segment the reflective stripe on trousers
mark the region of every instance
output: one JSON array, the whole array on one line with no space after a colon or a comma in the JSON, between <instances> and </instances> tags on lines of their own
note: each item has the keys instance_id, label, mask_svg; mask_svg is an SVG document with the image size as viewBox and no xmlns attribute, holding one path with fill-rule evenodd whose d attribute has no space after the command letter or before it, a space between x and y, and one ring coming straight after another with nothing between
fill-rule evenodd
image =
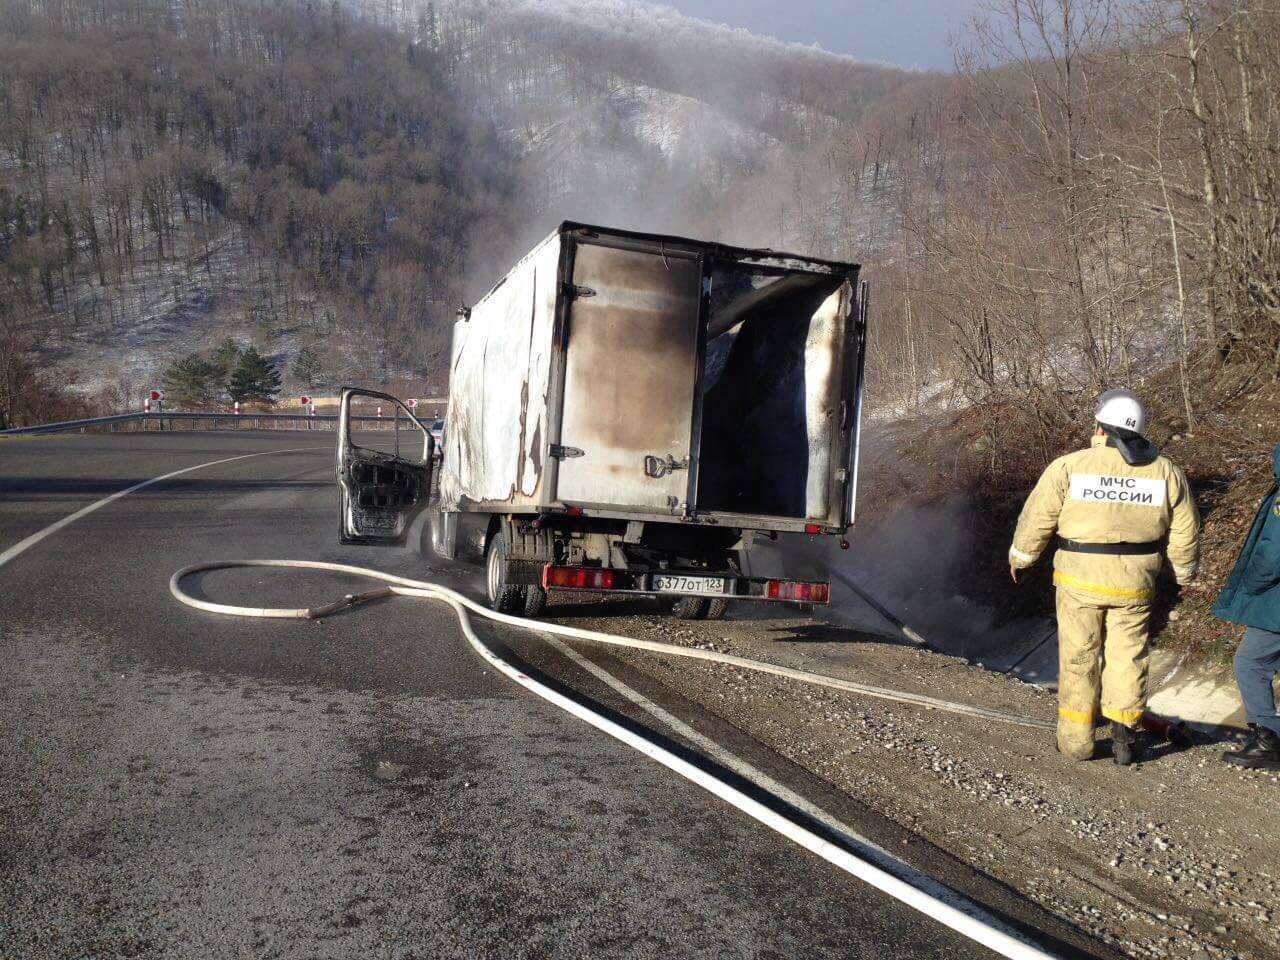
<instances>
[{"instance_id":1,"label":"reflective stripe on trousers","mask_svg":"<svg viewBox=\"0 0 1280 960\"><path fill-rule=\"evenodd\" d=\"M1119 588L1091 582L1055 569L1054 584L1060 588L1073 589L1113 599L1118 602L1139 603L1148 603L1154 596L1154 590L1135 588Z\"/></svg>"}]
</instances>

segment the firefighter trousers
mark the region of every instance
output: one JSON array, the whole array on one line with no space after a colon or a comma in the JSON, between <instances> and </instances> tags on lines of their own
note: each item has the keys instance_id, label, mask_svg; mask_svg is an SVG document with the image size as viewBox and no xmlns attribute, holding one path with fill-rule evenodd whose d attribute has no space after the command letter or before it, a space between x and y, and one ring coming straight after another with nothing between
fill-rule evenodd
<instances>
[{"instance_id":1,"label":"firefighter trousers","mask_svg":"<svg viewBox=\"0 0 1280 960\"><path fill-rule=\"evenodd\" d=\"M1059 712L1057 732L1059 752L1073 759L1088 759L1094 751L1094 728L1100 704L1102 717L1132 727L1137 726L1146 708L1149 653L1150 603L1110 602L1087 598L1060 587L1057 591L1057 611L1059 646Z\"/></svg>"}]
</instances>

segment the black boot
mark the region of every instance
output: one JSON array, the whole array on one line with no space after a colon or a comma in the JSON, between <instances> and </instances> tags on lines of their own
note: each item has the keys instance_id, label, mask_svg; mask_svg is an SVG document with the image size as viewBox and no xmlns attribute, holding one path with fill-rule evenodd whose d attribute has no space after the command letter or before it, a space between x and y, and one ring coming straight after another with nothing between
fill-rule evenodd
<instances>
[{"instance_id":1,"label":"black boot","mask_svg":"<svg viewBox=\"0 0 1280 960\"><path fill-rule=\"evenodd\" d=\"M1144 746L1138 731L1121 723L1113 721L1111 725L1113 760L1118 765L1126 766L1143 761Z\"/></svg>"},{"instance_id":2,"label":"black boot","mask_svg":"<svg viewBox=\"0 0 1280 960\"><path fill-rule=\"evenodd\" d=\"M1266 727L1250 725L1251 735L1242 749L1238 751L1226 751L1222 757L1227 764L1249 769L1257 769L1280 770L1280 734Z\"/></svg>"}]
</instances>

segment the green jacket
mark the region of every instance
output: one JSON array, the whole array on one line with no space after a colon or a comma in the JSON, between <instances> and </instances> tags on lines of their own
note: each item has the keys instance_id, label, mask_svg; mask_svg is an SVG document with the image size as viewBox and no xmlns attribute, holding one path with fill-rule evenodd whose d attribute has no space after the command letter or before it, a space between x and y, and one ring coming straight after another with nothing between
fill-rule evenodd
<instances>
[{"instance_id":1,"label":"green jacket","mask_svg":"<svg viewBox=\"0 0 1280 960\"><path fill-rule=\"evenodd\" d=\"M1273 454L1276 482L1261 503L1251 529L1234 568L1219 597L1213 613L1223 620L1280 633L1280 444Z\"/></svg>"}]
</instances>

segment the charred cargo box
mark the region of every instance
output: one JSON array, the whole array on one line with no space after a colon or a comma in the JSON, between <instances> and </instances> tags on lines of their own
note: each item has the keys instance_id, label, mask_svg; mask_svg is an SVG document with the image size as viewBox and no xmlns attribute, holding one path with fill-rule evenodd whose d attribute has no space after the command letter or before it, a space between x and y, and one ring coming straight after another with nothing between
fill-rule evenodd
<instances>
[{"instance_id":1,"label":"charred cargo box","mask_svg":"<svg viewBox=\"0 0 1280 960\"><path fill-rule=\"evenodd\" d=\"M580 508L589 515L800 530L811 524L843 530L852 520L862 329L856 266L566 223L537 247L455 325L440 489L442 509L535 512Z\"/></svg>"},{"instance_id":2,"label":"charred cargo box","mask_svg":"<svg viewBox=\"0 0 1280 960\"><path fill-rule=\"evenodd\" d=\"M566 222L535 248L455 323L433 546L450 558L469 542L482 547L489 562L489 599L504 609L539 609L547 588L674 594L683 613L723 610L723 599L826 599L821 585L757 582L741 576L741 554L756 533L843 534L853 521L866 323L866 288L853 264Z\"/></svg>"}]
</instances>

